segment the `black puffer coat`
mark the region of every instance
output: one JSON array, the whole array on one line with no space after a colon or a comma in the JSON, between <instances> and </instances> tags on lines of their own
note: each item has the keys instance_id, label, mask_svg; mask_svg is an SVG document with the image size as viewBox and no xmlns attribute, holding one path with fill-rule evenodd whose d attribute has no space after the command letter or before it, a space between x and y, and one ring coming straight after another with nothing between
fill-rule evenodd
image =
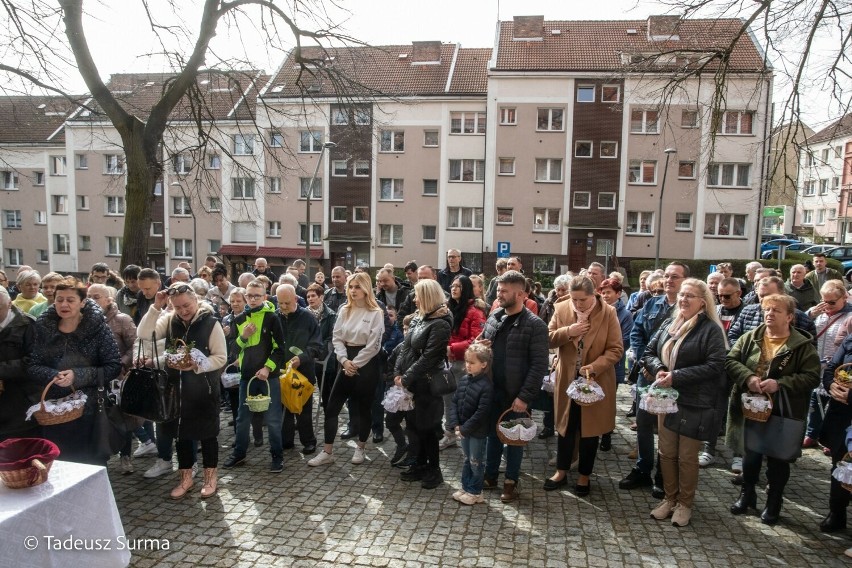
<instances>
[{"instance_id":1,"label":"black puffer coat","mask_svg":"<svg viewBox=\"0 0 852 568\"><path fill-rule=\"evenodd\" d=\"M489 416L494 387L490 378L484 374L472 375L466 374L460 379L457 390L455 391L449 413L448 429L453 429L458 425L464 437L485 438L489 430Z\"/></svg>"},{"instance_id":2,"label":"black puffer coat","mask_svg":"<svg viewBox=\"0 0 852 568\"><path fill-rule=\"evenodd\" d=\"M0 378L3 382L4 390L0 397L0 440L15 437L30 437L37 434L38 424L34 421L25 421L25 413L30 406L39 400L40 392L38 387L28 379L25 360L25 350L31 344L34 331L34 320L14 306L10 306L13 316L11 322L0 331Z\"/></svg>"}]
</instances>

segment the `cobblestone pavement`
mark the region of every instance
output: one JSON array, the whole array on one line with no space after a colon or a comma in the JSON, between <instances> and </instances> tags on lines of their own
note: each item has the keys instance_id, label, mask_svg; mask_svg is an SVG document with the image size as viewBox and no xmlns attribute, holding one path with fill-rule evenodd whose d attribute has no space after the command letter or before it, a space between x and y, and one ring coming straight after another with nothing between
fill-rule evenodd
<instances>
[{"instance_id":1,"label":"cobblestone pavement","mask_svg":"<svg viewBox=\"0 0 852 568\"><path fill-rule=\"evenodd\" d=\"M626 387L620 387L618 421L611 452L598 454L590 497L580 499L569 492L544 492L540 486L553 470L547 463L556 439L532 441L523 462L519 503L501 504L498 493L486 492L486 503L469 507L453 501L450 494L460 487L461 451L453 447L440 453L445 484L432 491L399 480L399 470L388 465L395 443L368 444L368 461L360 466L349 463L353 450L339 440L335 446L336 462L326 467L310 468L301 453L286 451L284 473L270 474L268 448L251 448L246 465L230 470L221 470L218 495L205 501L199 498L200 483L183 501L172 501L167 497L177 478L177 473L150 480L141 476L155 457L136 458L136 474L121 476L116 459L110 463L110 477L128 538L169 539L170 551L134 551L133 566L399 566L660 566L695 567L787 565L816 567L845 565L843 551L851 545L849 532L823 536L816 526L827 510L829 460L819 450L808 450L794 467L786 492L781 522L774 528L763 525L757 516L733 517L727 509L739 493L730 482L730 453L725 449L717 464L701 471L692 523L684 529L651 519L648 513L657 502L647 490L623 491L616 486L633 464L627 457L635 437L624 415L628 406ZM220 463L227 457L232 437L223 412Z\"/></svg>"}]
</instances>

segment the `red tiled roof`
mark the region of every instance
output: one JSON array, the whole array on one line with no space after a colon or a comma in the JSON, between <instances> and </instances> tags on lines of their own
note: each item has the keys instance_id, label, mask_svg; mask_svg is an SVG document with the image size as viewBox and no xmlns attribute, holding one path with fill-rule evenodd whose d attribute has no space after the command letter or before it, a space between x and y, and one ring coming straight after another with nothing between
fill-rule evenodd
<instances>
[{"instance_id":1,"label":"red tiled roof","mask_svg":"<svg viewBox=\"0 0 852 568\"><path fill-rule=\"evenodd\" d=\"M820 131L816 133L807 140L808 144L823 142L838 138L844 137L852 134L852 114L847 114Z\"/></svg>"},{"instance_id":2,"label":"red tiled roof","mask_svg":"<svg viewBox=\"0 0 852 568\"><path fill-rule=\"evenodd\" d=\"M448 93L484 95L487 87L486 74L490 49L472 49L458 48L456 44L440 44L440 62L428 63L418 62L412 45L367 46L336 48L304 47L301 52L302 58L323 63L307 69L300 69L296 62L296 51L291 52L269 84L265 97L335 96L344 93L351 96L420 96L439 95ZM458 53L455 73L449 91L446 87L456 49Z\"/></svg>"},{"instance_id":3,"label":"red tiled roof","mask_svg":"<svg viewBox=\"0 0 852 568\"><path fill-rule=\"evenodd\" d=\"M257 247L253 245L223 245L218 249L218 254L224 256L237 256L275 258L304 258L305 248L271 247ZM322 248L314 248L311 249L311 258L318 259L323 259L323 252Z\"/></svg>"},{"instance_id":4,"label":"red tiled roof","mask_svg":"<svg viewBox=\"0 0 852 568\"><path fill-rule=\"evenodd\" d=\"M64 97L52 96L9 96L0 98L0 143L9 144L64 144L64 129L57 131L68 117L75 105Z\"/></svg>"},{"instance_id":5,"label":"red tiled roof","mask_svg":"<svg viewBox=\"0 0 852 568\"><path fill-rule=\"evenodd\" d=\"M622 54L644 54L708 52L721 49L729 45L738 34L743 24L739 19L685 19L680 21L677 30L679 40L651 41L647 37L647 20L593 21L543 21L541 41L513 40L514 21L500 22L497 57L494 70L561 70L584 71L625 71L631 68L622 62ZM737 42L730 57L730 69L734 71L760 71L765 69L761 52L749 33L744 33ZM628 30L636 31L628 35Z\"/></svg>"},{"instance_id":6,"label":"red tiled roof","mask_svg":"<svg viewBox=\"0 0 852 568\"><path fill-rule=\"evenodd\" d=\"M222 256L257 256L257 247L253 245L221 245L216 253Z\"/></svg>"}]
</instances>

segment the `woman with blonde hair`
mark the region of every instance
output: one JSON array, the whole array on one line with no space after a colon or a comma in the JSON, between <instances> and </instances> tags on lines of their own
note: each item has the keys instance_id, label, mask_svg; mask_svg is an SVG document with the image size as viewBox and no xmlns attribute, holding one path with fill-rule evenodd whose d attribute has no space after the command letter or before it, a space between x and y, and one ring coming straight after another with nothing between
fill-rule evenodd
<instances>
[{"instance_id":1,"label":"woman with blonde hair","mask_svg":"<svg viewBox=\"0 0 852 568\"><path fill-rule=\"evenodd\" d=\"M39 291L42 279L39 273L34 270L26 270L19 274L16 281L16 285L19 293L11 303L24 313L29 313L32 308L39 304L47 302L47 298Z\"/></svg>"},{"instance_id":2,"label":"woman with blonde hair","mask_svg":"<svg viewBox=\"0 0 852 568\"><path fill-rule=\"evenodd\" d=\"M41 284L42 294L47 298L47 302L37 304L30 310L29 315L36 319L54 303L56 287L58 283L62 282L66 278L62 275L55 272L50 272L42 278Z\"/></svg>"},{"instance_id":3,"label":"woman with blonde hair","mask_svg":"<svg viewBox=\"0 0 852 568\"><path fill-rule=\"evenodd\" d=\"M646 348L642 362L646 370L655 378L654 385L665 388L674 388L678 393L678 413L660 415L658 421L660 465L665 493L663 501L651 511L651 516L658 520L664 520L671 516L673 526L684 527L690 522L698 479L699 467L698 456L703 447L703 442L715 439L720 431L727 395L725 368L726 340L716 311L714 299L706 283L694 278L686 278L677 296L677 304L671 318L665 321Z\"/></svg>"},{"instance_id":4,"label":"woman with blonde hair","mask_svg":"<svg viewBox=\"0 0 852 568\"><path fill-rule=\"evenodd\" d=\"M325 465L334 462L332 451L338 427L338 416L346 400L351 397L354 404L358 405L358 442L352 460L353 465L365 462L365 445L371 431L371 406L380 376L379 356L384 328L384 315L375 298L370 277L367 273L359 272L348 278L346 288L347 302L339 309L332 337L332 343L340 368L336 377L326 406L324 420L324 449L307 464L311 466Z\"/></svg>"}]
</instances>

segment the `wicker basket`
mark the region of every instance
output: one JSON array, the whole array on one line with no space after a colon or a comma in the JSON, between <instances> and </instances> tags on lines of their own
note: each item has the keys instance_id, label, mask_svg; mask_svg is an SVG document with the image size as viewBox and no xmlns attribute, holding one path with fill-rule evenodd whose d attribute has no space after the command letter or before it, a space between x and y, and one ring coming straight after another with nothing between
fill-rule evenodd
<instances>
[{"instance_id":1,"label":"wicker basket","mask_svg":"<svg viewBox=\"0 0 852 568\"><path fill-rule=\"evenodd\" d=\"M846 363L837 367L834 372L834 382L847 389L852 388L852 368L852 363Z\"/></svg>"},{"instance_id":2,"label":"wicker basket","mask_svg":"<svg viewBox=\"0 0 852 568\"><path fill-rule=\"evenodd\" d=\"M496 433L499 440L504 444L512 446L523 446L527 445L529 441L535 437L537 426L532 420L531 415L528 411L526 412L527 418L522 418L523 423L522 428L531 429L531 435L527 441L522 437L514 438L512 433L508 433L508 429L504 428L502 425L504 417L513 410L509 408L500 415L497 422Z\"/></svg>"},{"instance_id":3,"label":"wicker basket","mask_svg":"<svg viewBox=\"0 0 852 568\"><path fill-rule=\"evenodd\" d=\"M45 426L55 425L69 422L77 419L81 417L84 411L84 406L80 406L65 413L59 414L48 412L45 407L45 397L50 387L57 382L57 378L54 378L44 389L41 396L40 409L34 412L33 416L40 425ZM72 394L75 390L72 384Z\"/></svg>"},{"instance_id":4,"label":"wicker basket","mask_svg":"<svg viewBox=\"0 0 852 568\"><path fill-rule=\"evenodd\" d=\"M605 399L605 394L602 388L590 375L587 370L584 377L576 379L569 386L566 392L571 400L578 405L584 407L591 406Z\"/></svg>"},{"instance_id":5,"label":"wicker basket","mask_svg":"<svg viewBox=\"0 0 852 568\"><path fill-rule=\"evenodd\" d=\"M54 443L44 439L36 439L22 438L20 439L10 439L0 443L0 478L5 486L14 489L31 487L42 484L46 481L53 462L59 454L59 449Z\"/></svg>"},{"instance_id":6,"label":"wicker basket","mask_svg":"<svg viewBox=\"0 0 852 568\"><path fill-rule=\"evenodd\" d=\"M742 406L742 411L743 415L746 419L758 422L767 422L772 413L773 407L772 398L767 395L761 395L753 393L743 393L742 398L743 405ZM768 400L768 406L766 410L762 411L758 411L751 408L745 402L747 397L760 397Z\"/></svg>"},{"instance_id":7,"label":"wicker basket","mask_svg":"<svg viewBox=\"0 0 852 568\"><path fill-rule=\"evenodd\" d=\"M852 453L847 453L842 460L838 462L834 471L831 476L836 479L845 490L852 492Z\"/></svg>"},{"instance_id":8,"label":"wicker basket","mask_svg":"<svg viewBox=\"0 0 852 568\"><path fill-rule=\"evenodd\" d=\"M268 410L271 402L271 398L269 395L269 385L267 381L260 381L267 384L267 394L251 395L247 394L245 402L251 412L264 412ZM250 385L257 377L255 376L250 379L246 388L246 393L250 392Z\"/></svg>"},{"instance_id":9,"label":"wicker basket","mask_svg":"<svg viewBox=\"0 0 852 568\"><path fill-rule=\"evenodd\" d=\"M168 354L166 358L166 362L169 367L175 369L182 371L186 371L192 369L194 363L191 356L191 350L187 344L181 339L175 339L173 345L175 350L175 354ZM182 357L178 359L175 355L178 354L180 349L183 349L183 353Z\"/></svg>"},{"instance_id":10,"label":"wicker basket","mask_svg":"<svg viewBox=\"0 0 852 568\"><path fill-rule=\"evenodd\" d=\"M226 372L223 373L221 377L221 381L224 388L236 388L239 384L241 378L241 374L238 368L231 366L226 369ZM228 373L228 369L237 369L234 371Z\"/></svg>"}]
</instances>

